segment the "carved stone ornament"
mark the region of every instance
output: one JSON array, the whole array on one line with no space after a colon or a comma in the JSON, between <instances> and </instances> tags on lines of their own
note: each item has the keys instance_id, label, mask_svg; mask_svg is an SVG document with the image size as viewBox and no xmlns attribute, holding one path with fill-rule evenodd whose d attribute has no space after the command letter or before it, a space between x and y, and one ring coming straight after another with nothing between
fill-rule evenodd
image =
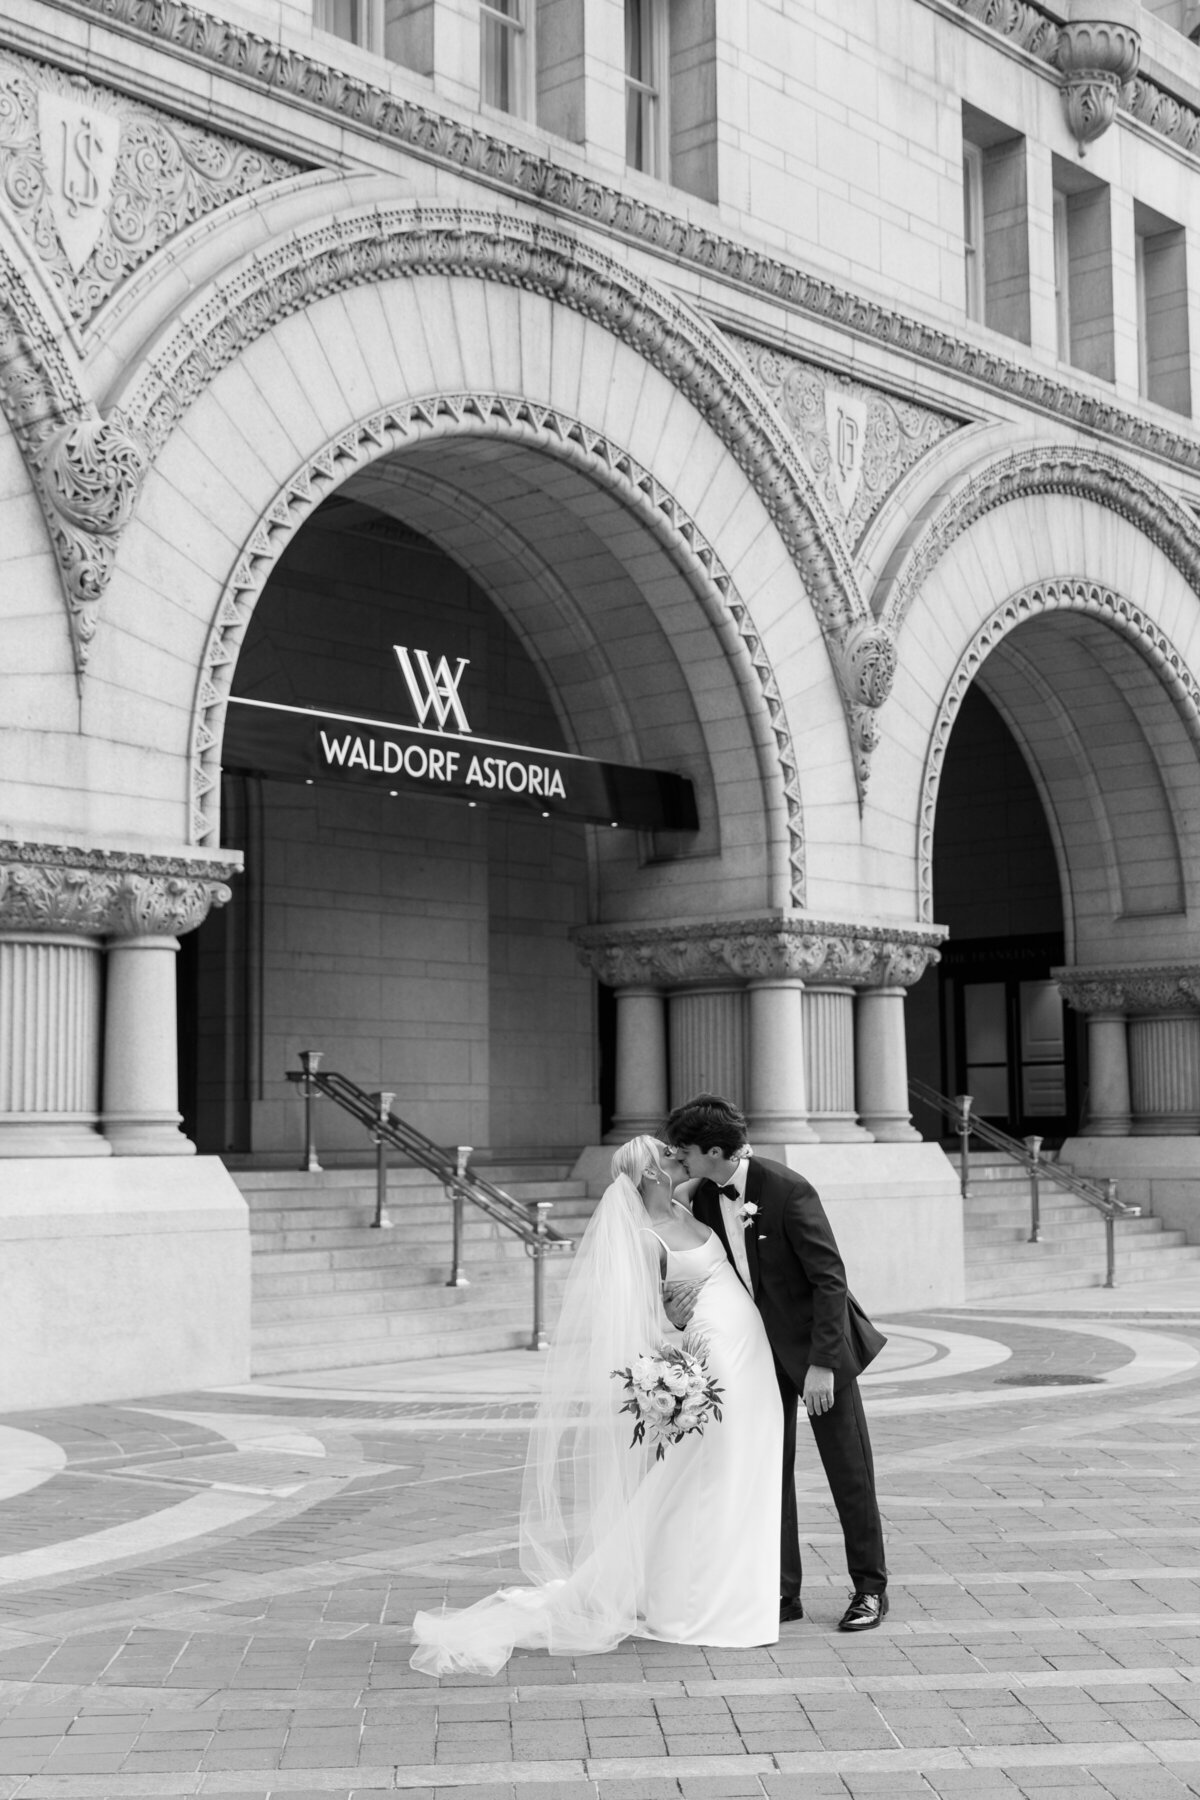
<instances>
[{"instance_id":1,"label":"carved stone ornament","mask_svg":"<svg viewBox=\"0 0 1200 1800\"><path fill-rule=\"evenodd\" d=\"M205 675L199 686L193 734L193 836L199 844L217 835L222 717L240 646L256 602L285 545L321 502L362 466L442 436L477 434L523 441L584 468L592 480L611 491L659 538L695 586L707 595L714 620L732 622L760 692L773 743L759 764L765 787L781 792L787 818L789 894L794 905L804 905L805 851L797 757L776 675L746 603L712 546L672 494L623 448L564 412L510 395L466 393L404 404L375 415L331 442L299 471L262 518L244 548L220 602L205 653Z\"/></svg>"},{"instance_id":2,"label":"carved stone ornament","mask_svg":"<svg viewBox=\"0 0 1200 1800\"><path fill-rule=\"evenodd\" d=\"M57 0L63 10L168 49L203 67L231 72L246 87L272 94L293 106L344 119L349 128L400 146L416 157L461 171L482 183L553 207L582 224L646 246L658 255L758 293L802 313L997 391L1190 468L1200 468L1200 442L1016 361L837 285L624 191L598 182L510 140L463 124L181 0ZM1058 73L1055 60L1060 26L1045 8L1031 0L949 0L967 18ZM1132 115L1191 152L1200 155L1200 112L1139 74L1124 95Z\"/></svg>"},{"instance_id":3,"label":"carved stone ornament","mask_svg":"<svg viewBox=\"0 0 1200 1800\"><path fill-rule=\"evenodd\" d=\"M1081 158L1087 147L1110 127L1116 116L1123 89L1136 73L1140 59L1140 33L1130 24L1097 18L1073 22L1060 27L1055 58L1064 78L1061 91L1069 127L1076 140ZM1103 11L1104 0L1098 0L1097 11Z\"/></svg>"},{"instance_id":4,"label":"carved stone ornament","mask_svg":"<svg viewBox=\"0 0 1200 1800\"><path fill-rule=\"evenodd\" d=\"M134 511L148 462L145 446L127 430L118 412L105 418L84 398L51 327L39 309L15 264L0 250L0 399L23 453L43 512L62 579L77 675L82 676L96 627L97 605L111 573L121 530Z\"/></svg>"},{"instance_id":5,"label":"carved stone ornament","mask_svg":"<svg viewBox=\"0 0 1200 1800\"><path fill-rule=\"evenodd\" d=\"M185 227L238 197L301 173L303 166L132 101L88 80L13 52L0 50L0 186L12 214L78 323L85 324L124 279Z\"/></svg>"},{"instance_id":6,"label":"carved stone ornament","mask_svg":"<svg viewBox=\"0 0 1200 1800\"><path fill-rule=\"evenodd\" d=\"M940 928L845 924L804 918L761 918L680 922L661 926L582 927L571 932L581 960L604 985L615 987L646 986L670 988L735 978L746 982L789 977L813 986L832 985L861 987L910 986L940 957L938 946L946 935Z\"/></svg>"},{"instance_id":7,"label":"carved stone ornament","mask_svg":"<svg viewBox=\"0 0 1200 1800\"><path fill-rule=\"evenodd\" d=\"M1200 593L1200 523L1168 491L1125 462L1102 451L1076 445L1055 445L1014 452L995 460L959 488L913 544L880 610L880 621L898 635L906 615L936 565L958 539L980 519L997 508L1030 496L1063 495L1085 499L1127 520L1174 564L1190 585Z\"/></svg>"},{"instance_id":8,"label":"carved stone ornament","mask_svg":"<svg viewBox=\"0 0 1200 1800\"><path fill-rule=\"evenodd\" d=\"M65 933L96 937L179 936L199 927L212 906L224 905L232 895L226 879L237 870L235 860L206 860L7 841L0 841L0 933Z\"/></svg>"},{"instance_id":9,"label":"carved stone ornament","mask_svg":"<svg viewBox=\"0 0 1200 1800\"><path fill-rule=\"evenodd\" d=\"M1039 615L1062 610L1083 612L1097 618L1134 643L1170 693L1199 754L1200 750L1200 685L1186 661L1158 626L1133 602L1096 582L1067 578L1032 585L1009 598L977 630L958 663L938 709L927 754L918 827L918 877L920 918L925 922L933 918L933 838L940 780L952 729L964 697L989 654L1007 634Z\"/></svg>"},{"instance_id":10,"label":"carved stone ornament","mask_svg":"<svg viewBox=\"0 0 1200 1800\"><path fill-rule=\"evenodd\" d=\"M1135 967L1057 968L1050 971L1070 1007L1085 1014L1102 1013L1146 1014L1200 1010L1200 963Z\"/></svg>"},{"instance_id":11,"label":"carved stone ornament","mask_svg":"<svg viewBox=\"0 0 1200 1800\"><path fill-rule=\"evenodd\" d=\"M965 421L828 371L813 363L735 333L725 333L774 404L812 470L834 517L844 525L850 542L856 545L899 481L930 450Z\"/></svg>"}]
</instances>

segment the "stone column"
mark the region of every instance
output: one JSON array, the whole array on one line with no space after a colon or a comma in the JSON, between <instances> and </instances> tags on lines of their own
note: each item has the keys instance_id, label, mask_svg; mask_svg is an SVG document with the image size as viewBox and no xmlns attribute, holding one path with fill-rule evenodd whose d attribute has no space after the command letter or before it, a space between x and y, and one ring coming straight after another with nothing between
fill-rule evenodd
<instances>
[{"instance_id":1,"label":"stone column","mask_svg":"<svg viewBox=\"0 0 1200 1800\"><path fill-rule=\"evenodd\" d=\"M197 928L214 900L213 884L179 877L151 877L129 873L123 876L111 910L115 932L109 941L107 954L102 1124L115 1155L194 1155L196 1147L183 1135L178 1107L178 1073L175 960L179 947L177 935ZM220 890L221 904L229 897L228 887Z\"/></svg>"},{"instance_id":2,"label":"stone column","mask_svg":"<svg viewBox=\"0 0 1200 1800\"><path fill-rule=\"evenodd\" d=\"M743 990L734 983L676 990L669 996L670 1088L672 1106L681 1104L700 1091L718 1093L742 1106L745 1092L745 1032Z\"/></svg>"},{"instance_id":3,"label":"stone column","mask_svg":"<svg viewBox=\"0 0 1200 1800\"><path fill-rule=\"evenodd\" d=\"M1089 1094L1086 1121L1088 1135L1107 1136L1129 1136L1131 1127L1131 1100L1126 1018L1123 1012L1101 1012L1088 1014Z\"/></svg>"},{"instance_id":4,"label":"stone column","mask_svg":"<svg viewBox=\"0 0 1200 1800\"><path fill-rule=\"evenodd\" d=\"M1200 964L1058 968L1052 972L1070 1006L1088 1016L1092 1130L1096 1135L1188 1136L1200 1133Z\"/></svg>"},{"instance_id":5,"label":"stone column","mask_svg":"<svg viewBox=\"0 0 1200 1800\"><path fill-rule=\"evenodd\" d=\"M177 1154L193 1149L180 1135L177 1109L174 962L178 932L196 928L212 904L223 904L230 892L220 879L237 867L236 860L155 857L131 852L0 841L0 1156L143 1153L164 1142L173 1134ZM101 986L106 988L103 1071L100 1052ZM134 964L132 958L151 946L159 953ZM104 981L104 939L113 940Z\"/></svg>"},{"instance_id":6,"label":"stone column","mask_svg":"<svg viewBox=\"0 0 1200 1800\"><path fill-rule=\"evenodd\" d=\"M898 986L861 989L856 1000L856 1062L858 1111L863 1125L876 1141L899 1142L920 1141L920 1133L912 1126L909 1105L904 1007L905 988Z\"/></svg>"},{"instance_id":7,"label":"stone column","mask_svg":"<svg viewBox=\"0 0 1200 1800\"><path fill-rule=\"evenodd\" d=\"M937 956L942 933L937 927L836 924L803 916L774 916L586 927L574 932L582 960L608 985L644 996L666 990L669 1012L671 1101L673 1105L704 1089L718 1090L746 1107L751 1135L767 1142L870 1141L855 1115L854 995L864 988L871 993L860 1054L873 1116L896 1142L918 1136L908 1124L902 994ZM633 1100L630 1114L639 1119L648 1111Z\"/></svg>"},{"instance_id":8,"label":"stone column","mask_svg":"<svg viewBox=\"0 0 1200 1800\"><path fill-rule=\"evenodd\" d=\"M1133 1135L1164 1136L1195 1135L1200 1129L1200 1014L1177 1012L1130 1019L1128 1030L1131 1098L1133 1114Z\"/></svg>"},{"instance_id":9,"label":"stone column","mask_svg":"<svg viewBox=\"0 0 1200 1800\"><path fill-rule=\"evenodd\" d=\"M108 1155L111 1149L98 1130L98 1112L102 955L98 942L85 936L46 933L41 936L0 933L0 1156Z\"/></svg>"},{"instance_id":10,"label":"stone column","mask_svg":"<svg viewBox=\"0 0 1200 1800\"><path fill-rule=\"evenodd\" d=\"M658 1132L668 1109L666 1011L664 995L659 988L650 985L619 988L615 990L616 1024L615 1112L611 1130L606 1135L605 1141L622 1142L635 1135Z\"/></svg>"},{"instance_id":11,"label":"stone column","mask_svg":"<svg viewBox=\"0 0 1200 1800\"><path fill-rule=\"evenodd\" d=\"M772 1143L811 1142L818 1138L808 1119L805 1060L804 1017L804 983L797 978L784 976L754 980L749 983L747 1110L750 1138Z\"/></svg>"},{"instance_id":12,"label":"stone column","mask_svg":"<svg viewBox=\"0 0 1200 1800\"><path fill-rule=\"evenodd\" d=\"M809 1121L819 1141L869 1141L869 1134L858 1124L855 1103L854 1030L854 988L833 984L807 988L804 999L804 1040L809 1102Z\"/></svg>"}]
</instances>

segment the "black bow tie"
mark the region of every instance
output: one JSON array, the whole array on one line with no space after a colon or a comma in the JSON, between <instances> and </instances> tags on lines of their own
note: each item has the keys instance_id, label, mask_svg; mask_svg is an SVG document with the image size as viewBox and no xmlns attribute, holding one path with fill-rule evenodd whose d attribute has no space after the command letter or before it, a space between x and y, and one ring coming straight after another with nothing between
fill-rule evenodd
<instances>
[{"instance_id":1,"label":"black bow tie","mask_svg":"<svg viewBox=\"0 0 1200 1800\"><path fill-rule=\"evenodd\" d=\"M724 1185L718 1185L717 1190L718 1194L733 1201L737 1201L740 1197L736 1185L732 1183Z\"/></svg>"}]
</instances>

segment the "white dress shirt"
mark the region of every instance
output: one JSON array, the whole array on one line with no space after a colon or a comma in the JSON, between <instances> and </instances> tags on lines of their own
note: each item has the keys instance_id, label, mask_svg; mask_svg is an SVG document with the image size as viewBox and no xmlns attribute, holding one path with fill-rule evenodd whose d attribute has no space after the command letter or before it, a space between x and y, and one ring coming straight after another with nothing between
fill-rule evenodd
<instances>
[{"instance_id":1,"label":"white dress shirt","mask_svg":"<svg viewBox=\"0 0 1200 1800\"><path fill-rule=\"evenodd\" d=\"M742 1157L727 1180L718 1186L734 1186L738 1192L736 1200L723 1193L719 1195L722 1218L735 1269L748 1292L754 1293L745 1242L745 1220L738 1215L744 1202L748 1172L748 1159Z\"/></svg>"}]
</instances>

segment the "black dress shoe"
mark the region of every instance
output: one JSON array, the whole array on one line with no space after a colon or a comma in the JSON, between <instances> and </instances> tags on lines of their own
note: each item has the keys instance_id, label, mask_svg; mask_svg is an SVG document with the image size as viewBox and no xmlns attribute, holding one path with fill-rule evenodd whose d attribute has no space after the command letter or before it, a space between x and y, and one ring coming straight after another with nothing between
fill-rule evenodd
<instances>
[{"instance_id":1,"label":"black dress shoe","mask_svg":"<svg viewBox=\"0 0 1200 1800\"><path fill-rule=\"evenodd\" d=\"M838 1629L844 1631L862 1631L877 1628L888 1611L888 1599L886 1593L873 1593L855 1592L850 1605L838 1625Z\"/></svg>"},{"instance_id":2,"label":"black dress shoe","mask_svg":"<svg viewBox=\"0 0 1200 1800\"><path fill-rule=\"evenodd\" d=\"M804 1616L801 1602L798 1596L782 1596L780 1600L780 1610L779 1615L781 1623L792 1622L802 1620Z\"/></svg>"}]
</instances>

